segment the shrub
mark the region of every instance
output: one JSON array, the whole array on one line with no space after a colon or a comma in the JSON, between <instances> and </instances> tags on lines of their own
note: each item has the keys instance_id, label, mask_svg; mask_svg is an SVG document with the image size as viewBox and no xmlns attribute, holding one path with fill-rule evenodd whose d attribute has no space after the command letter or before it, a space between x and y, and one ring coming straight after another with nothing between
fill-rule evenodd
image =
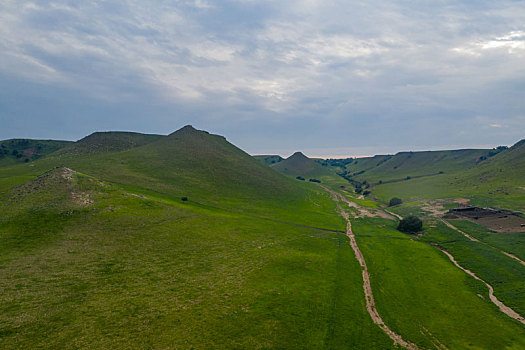
<instances>
[{"instance_id":1,"label":"shrub","mask_svg":"<svg viewBox=\"0 0 525 350\"><path fill-rule=\"evenodd\" d=\"M389 207L398 205L402 203L402 200L400 198L394 197L389 201Z\"/></svg>"},{"instance_id":2,"label":"shrub","mask_svg":"<svg viewBox=\"0 0 525 350\"><path fill-rule=\"evenodd\" d=\"M422 222L418 217L411 215L400 221L398 226L397 229L402 232L407 233L416 233L422 230Z\"/></svg>"},{"instance_id":3,"label":"shrub","mask_svg":"<svg viewBox=\"0 0 525 350\"><path fill-rule=\"evenodd\" d=\"M184 201L188 201L188 197L181 197L181 200Z\"/></svg>"},{"instance_id":4,"label":"shrub","mask_svg":"<svg viewBox=\"0 0 525 350\"><path fill-rule=\"evenodd\" d=\"M305 181L305 178L301 177L302 176L297 176L296 179L303 181Z\"/></svg>"},{"instance_id":5,"label":"shrub","mask_svg":"<svg viewBox=\"0 0 525 350\"><path fill-rule=\"evenodd\" d=\"M370 194L372 192L368 190L365 190L363 193L364 196L366 196Z\"/></svg>"},{"instance_id":6,"label":"shrub","mask_svg":"<svg viewBox=\"0 0 525 350\"><path fill-rule=\"evenodd\" d=\"M308 180L311 182L320 183L321 183L321 181L317 179L312 178Z\"/></svg>"}]
</instances>

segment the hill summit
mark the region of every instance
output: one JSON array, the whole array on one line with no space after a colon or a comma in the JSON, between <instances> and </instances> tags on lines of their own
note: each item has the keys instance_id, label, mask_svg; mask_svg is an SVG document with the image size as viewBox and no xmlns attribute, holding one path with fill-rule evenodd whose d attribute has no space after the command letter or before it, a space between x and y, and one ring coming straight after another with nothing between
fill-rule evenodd
<instances>
[{"instance_id":1,"label":"hill summit","mask_svg":"<svg viewBox=\"0 0 525 350\"><path fill-rule=\"evenodd\" d=\"M272 166L272 167L280 172L288 175L299 176L312 177L325 175L331 171L325 168L314 160L306 156L301 152L297 151L289 157L282 161Z\"/></svg>"}]
</instances>

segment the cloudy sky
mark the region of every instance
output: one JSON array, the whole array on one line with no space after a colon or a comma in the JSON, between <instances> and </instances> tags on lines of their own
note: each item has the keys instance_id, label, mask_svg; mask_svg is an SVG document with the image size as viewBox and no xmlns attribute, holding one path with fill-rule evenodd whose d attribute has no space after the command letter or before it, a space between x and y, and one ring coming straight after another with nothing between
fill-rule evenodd
<instances>
[{"instance_id":1,"label":"cloudy sky","mask_svg":"<svg viewBox=\"0 0 525 350\"><path fill-rule=\"evenodd\" d=\"M167 134L187 124L226 136L230 141L251 153L276 153L287 155L298 149L311 156L335 156L391 153L402 150L443 149L509 145L525 137L525 1L448 1L370 0L365 2L325 0L280 1L230 0L136 0L48 1L0 0L0 139L20 137L76 140L94 131L123 130Z\"/></svg>"}]
</instances>

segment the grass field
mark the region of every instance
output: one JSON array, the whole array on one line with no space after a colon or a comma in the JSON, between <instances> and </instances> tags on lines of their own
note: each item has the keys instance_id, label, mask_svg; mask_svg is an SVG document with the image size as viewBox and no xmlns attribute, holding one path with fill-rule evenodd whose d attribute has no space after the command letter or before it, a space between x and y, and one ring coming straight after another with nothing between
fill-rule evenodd
<instances>
[{"instance_id":1,"label":"grass field","mask_svg":"<svg viewBox=\"0 0 525 350\"><path fill-rule=\"evenodd\" d=\"M372 287L379 312L391 329L411 341L425 348L432 348L441 344L449 348L520 348L525 346L525 330L522 325L503 314L488 300L486 287L455 267L439 250L424 243L416 241L394 229L395 223L389 220L368 218L354 220L353 227L359 246L365 257L371 276ZM481 299L477 294L483 295L485 299Z\"/></svg>"},{"instance_id":2,"label":"grass field","mask_svg":"<svg viewBox=\"0 0 525 350\"><path fill-rule=\"evenodd\" d=\"M525 314L525 267L513 259L501 253L500 250L482 243L471 241L460 233L446 226L442 223L438 223L436 227L429 227L425 230L429 233L424 235L420 238L425 241L439 244L455 257L459 264L473 272L479 277L494 287L495 294L497 298L520 314ZM467 229L463 231L470 235L472 230Z\"/></svg>"},{"instance_id":3,"label":"grass field","mask_svg":"<svg viewBox=\"0 0 525 350\"><path fill-rule=\"evenodd\" d=\"M2 348L166 348L338 348L346 344L363 349L391 347L391 341L371 322L365 309L359 269L344 235L272 222L224 211L179 202L136 197L117 187L77 173L71 181L65 181L57 171L17 190L16 204L2 207L0 246L3 253L0 262L0 278L3 289L0 299L0 344ZM70 193L87 193L94 202L87 204L71 199Z\"/></svg>"}]
</instances>

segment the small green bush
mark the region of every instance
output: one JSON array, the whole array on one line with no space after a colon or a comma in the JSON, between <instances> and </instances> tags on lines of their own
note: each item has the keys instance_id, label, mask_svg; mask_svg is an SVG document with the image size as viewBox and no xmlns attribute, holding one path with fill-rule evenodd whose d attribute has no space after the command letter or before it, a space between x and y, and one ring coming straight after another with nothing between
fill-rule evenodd
<instances>
[{"instance_id":1,"label":"small green bush","mask_svg":"<svg viewBox=\"0 0 525 350\"><path fill-rule=\"evenodd\" d=\"M389 201L389 205L387 206L391 207L394 206L399 205L403 202L402 201L400 198L394 197Z\"/></svg>"},{"instance_id":2,"label":"small green bush","mask_svg":"<svg viewBox=\"0 0 525 350\"><path fill-rule=\"evenodd\" d=\"M422 222L418 217L411 215L401 220L397 228L397 230L398 230L405 233L416 233L422 230Z\"/></svg>"}]
</instances>

